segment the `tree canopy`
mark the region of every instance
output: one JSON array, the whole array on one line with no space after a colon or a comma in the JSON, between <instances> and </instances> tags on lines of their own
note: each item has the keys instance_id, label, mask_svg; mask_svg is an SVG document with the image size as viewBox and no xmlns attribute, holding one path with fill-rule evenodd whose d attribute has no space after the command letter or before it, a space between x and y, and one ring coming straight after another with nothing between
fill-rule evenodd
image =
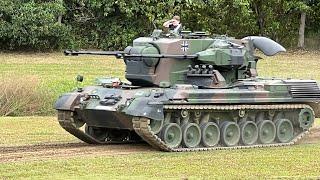
<instances>
[{"instance_id":1,"label":"tree canopy","mask_svg":"<svg viewBox=\"0 0 320 180\"><path fill-rule=\"evenodd\" d=\"M215 34L224 34L240 38L249 35L261 35L269 37L289 47L295 46L297 41L301 12L307 12L306 27L306 33L315 36L320 36L320 0L236 0L232 1L226 0L120 0L113 1L107 0L26 0L19 1L9 0L1 0L0 5L0 48L4 50L46 50L66 48L86 48L121 49L130 44L134 38L149 35L155 26L161 28L162 23L174 15L180 15L185 29L195 31L205 31Z\"/></svg>"}]
</instances>

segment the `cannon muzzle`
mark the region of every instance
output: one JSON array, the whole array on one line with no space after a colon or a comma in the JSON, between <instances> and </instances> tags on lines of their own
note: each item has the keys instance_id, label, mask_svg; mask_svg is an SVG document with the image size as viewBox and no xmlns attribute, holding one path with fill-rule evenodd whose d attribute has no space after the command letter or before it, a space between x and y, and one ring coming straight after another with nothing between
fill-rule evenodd
<instances>
[{"instance_id":1,"label":"cannon muzzle","mask_svg":"<svg viewBox=\"0 0 320 180\"><path fill-rule=\"evenodd\" d=\"M125 52L123 51L81 51L69 50L65 50L64 53L64 55L68 56L72 55L70 56L85 55L98 55L111 56L115 56L117 58L121 58Z\"/></svg>"}]
</instances>

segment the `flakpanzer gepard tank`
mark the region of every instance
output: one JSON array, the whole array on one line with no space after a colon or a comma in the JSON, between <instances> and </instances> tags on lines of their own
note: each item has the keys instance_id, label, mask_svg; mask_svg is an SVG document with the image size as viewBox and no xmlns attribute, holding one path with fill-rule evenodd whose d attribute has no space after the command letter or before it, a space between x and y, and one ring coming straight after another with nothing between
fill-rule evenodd
<instances>
[{"instance_id":1,"label":"flakpanzer gepard tank","mask_svg":"<svg viewBox=\"0 0 320 180\"><path fill-rule=\"evenodd\" d=\"M141 37L134 40L132 46L127 47L124 51L65 51L66 55L92 54L97 55L113 55L124 60L126 68L125 76L129 83L122 82L117 78L99 78L96 85L80 88L75 91L62 95L56 102L55 107L58 111L58 119L61 126L71 134L85 142L92 144L125 143L144 141L157 149L165 151L190 151L237 148L263 147L291 145L307 133L313 124L315 118L320 116L319 102L320 98L320 89L315 80L304 80L265 78L258 77L256 67L259 57L254 55L254 48L260 49L266 56L271 56L286 50L280 45L267 37L252 36L241 39L236 39L224 36L210 36L202 32L189 32L185 31L178 35L174 34L162 35L161 30L155 30L150 37Z\"/></svg>"}]
</instances>

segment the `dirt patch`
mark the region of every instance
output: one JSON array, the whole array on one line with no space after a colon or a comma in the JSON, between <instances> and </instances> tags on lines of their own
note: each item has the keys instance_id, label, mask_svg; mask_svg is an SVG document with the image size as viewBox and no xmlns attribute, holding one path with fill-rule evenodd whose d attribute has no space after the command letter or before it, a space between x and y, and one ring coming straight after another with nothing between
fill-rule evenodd
<instances>
[{"instance_id":1,"label":"dirt patch","mask_svg":"<svg viewBox=\"0 0 320 180\"><path fill-rule=\"evenodd\" d=\"M104 155L102 156L115 155L121 155L137 153L153 151L155 150L147 144L123 144L101 145L90 145L83 143L67 143L59 144L42 144L36 145L16 146L0 147L0 163L9 162L24 161L28 161L46 159L69 158L73 157L86 156L97 156Z\"/></svg>"},{"instance_id":2,"label":"dirt patch","mask_svg":"<svg viewBox=\"0 0 320 180\"><path fill-rule=\"evenodd\" d=\"M311 128L311 129L307 135L297 142L297 144L309 144L320 143L320 126L318 126Z\"/></svg>"}]
</instances>

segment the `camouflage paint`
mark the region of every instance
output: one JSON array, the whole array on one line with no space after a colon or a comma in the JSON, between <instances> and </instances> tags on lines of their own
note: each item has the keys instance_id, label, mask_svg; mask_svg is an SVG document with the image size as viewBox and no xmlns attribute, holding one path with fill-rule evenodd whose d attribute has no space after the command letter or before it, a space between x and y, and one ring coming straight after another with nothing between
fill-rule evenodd
<instances>
[{"instance_id":1,"label":"camouflage paint","mask_svg":"<svg viewBox=\"0 0 320 180\"><path fill-rule=\"evenodd\" d=\"M83 90L62 95L55 104L55 109L62 111L71 111L77 114L78 120L92 127L99 127L113 129L121 129L134 130L132 118L149 118L153 123L165 121L164 106L171 105L268 105L294 104L298 103L310 105L315 112L315 117L320 117L320 88L314 80L290 80L257 78L256 66L258 59L253 53L254 42L249 39L238 40L233 38L223 37L210 38L205 36L179 37L174 37L142 37L133 41L133 45L126 48L122 56L126 64L126 77L132 84L122 83L118 86L100 82L97 86L86 86ZM238 118L239 111L213 111L205 110L200 112L207 115L204 121L208 122L209 116L218 119L230 120ZM273 110L257 112L250 110L247 119L263 120L261 113L272 113ZM298 122L297 117L301 118L298 110L286 111L279 113L298 115L294 118ZM195 55L190 58L181 58L181 55ZM83 139L88 140L86 136L78 135ZM105 83L113 81L106 78ZM199 110L195 110L191 112L194 114ZM112 54L117 56L119 52Z\"/></svg>"}]
</instances>

